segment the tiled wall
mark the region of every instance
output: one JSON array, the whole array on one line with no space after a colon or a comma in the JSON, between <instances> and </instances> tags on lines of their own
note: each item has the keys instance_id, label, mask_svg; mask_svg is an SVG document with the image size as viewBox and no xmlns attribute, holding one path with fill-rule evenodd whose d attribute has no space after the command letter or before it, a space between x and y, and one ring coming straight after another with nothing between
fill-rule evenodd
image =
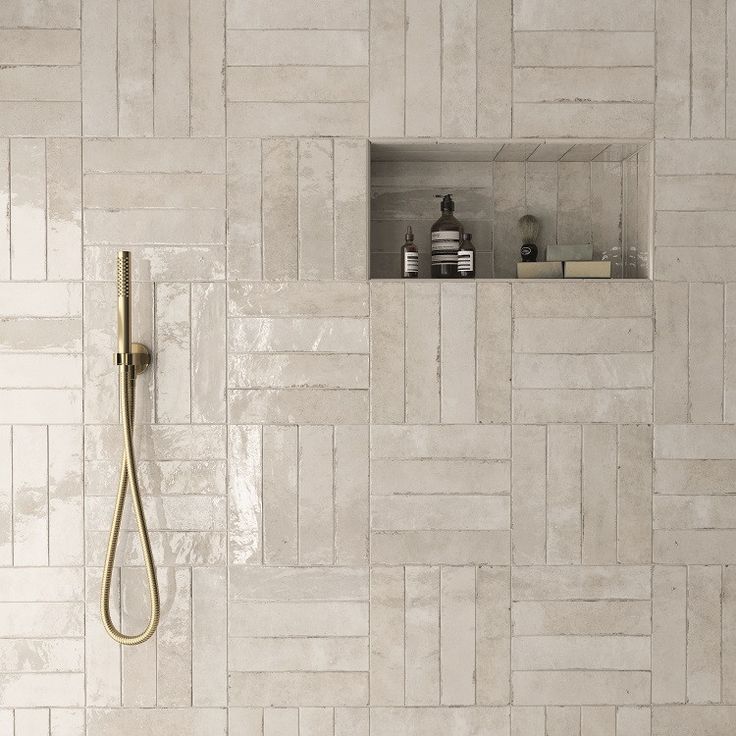
<instances>
[{"instance_id":1,"label":"tiled wall","mask_svg":"<svg viewBox=\"0 0 736 736\"><path fill-rule=\"evenodd\" d=\"M732 18L723 0L514 0L290 0L55 0L5 0L0 6L0 476L0 732L9 736L440 736L730 736L736 729L736 506L734 287L736 280L735 162ZM655 138L655 282L567 283L367 283L367 136ZM113 253L121 246L134 251L136 336L154 348L154 369L140 381L137 432L141 475L162 594L162 626L147 645L120 650L99 625L98 589L120 450L114 367ZM146 615L140 551L128 517L119 554L128 563L113 581L115 614L126 628L141 627Z\"/></svg>"}]
</instances>

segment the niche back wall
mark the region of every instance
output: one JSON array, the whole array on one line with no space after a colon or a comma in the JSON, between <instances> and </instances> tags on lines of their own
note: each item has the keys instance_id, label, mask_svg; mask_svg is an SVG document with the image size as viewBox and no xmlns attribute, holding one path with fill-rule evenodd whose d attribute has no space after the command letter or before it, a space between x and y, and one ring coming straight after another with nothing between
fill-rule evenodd
<instances>
[{"instance_id":1,"label":"niche back wall","mask_svg":"<svg viewBox=\"0 0 736 736\"><path fill-rule=\"evenodd\" d=\"M723 0L558 0L291 0L288 4L255 0L5 0L0 15L0 732L17 736L116 736L129 733L223 736L569 736L729 736L736 726L735 552L734 301L736 226L732 198L736 165L731 28ZM655 227L653 282L582 284L367 282L368 137L654 139ZM104 635L98 616L99 581L120 450L114 365L114 253L123 246L134 252L136 336L153 347L156 364L140 385L137 436L147 512L162 591L162 622L157 636L143 647L122 650ZM140 553L129 516L119 550L127 565L114 582L115 605L126 629L146 620Z\"/></svg>"}]
</instances>

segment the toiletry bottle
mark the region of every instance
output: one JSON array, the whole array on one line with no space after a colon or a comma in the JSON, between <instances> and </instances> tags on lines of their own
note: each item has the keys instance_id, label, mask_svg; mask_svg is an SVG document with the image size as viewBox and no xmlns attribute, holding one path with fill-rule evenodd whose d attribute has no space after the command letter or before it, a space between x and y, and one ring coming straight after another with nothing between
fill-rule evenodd
<instances>
[{"instance_id":1,"label":"toiletry bottle","mask_svg":"<svg viewBox=\"0 0 736 736\"><path fill-rule=\"evenodd\" d=\"M402 253L402 278L418 278L419 274L419 256L417 248L414 242L414 236L411 226L408 226L406 231L404 244L401 249Z\"/></svg>"},{"instance_id":2,"label":"toiletry bottle","mask_svg":"<svg viewBox=\"0 0 736 736\"><path fill-rule=\"evenodd\" d=\"M431 274L433 278L456 278L458 271L458 252L461 240L462 225L453 215L455 206L451 194L434 195L442 199L441 206L441 217L431 226Z\"/></svg>"},{"instance_id":3,"label":"toiletry bottle","mask_svg":"<svg viewBox=\"0 0 736 736\"><path fill-rule=\"evenodd\" d=\"M458 278L475 278L475 249L472 240L472 233L464 233L461 245L458 254Z\"/></svg>"}]
</instances>

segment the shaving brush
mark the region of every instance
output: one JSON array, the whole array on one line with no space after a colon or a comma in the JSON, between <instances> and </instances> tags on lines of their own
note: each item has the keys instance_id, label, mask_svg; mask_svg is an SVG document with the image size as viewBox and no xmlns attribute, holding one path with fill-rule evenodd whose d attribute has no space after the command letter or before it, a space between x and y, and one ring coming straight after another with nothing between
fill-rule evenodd
<instances>
[{"instance_id":1,"label":"shaving brush","mask_svg":"<svg viewBox=\"0 0 736 736\"><path fill-rule=\"evenodd\" d=\"M520 251L522 262L536 262L538 253L538 249L536 243L539 233L540 227L539 221L534 216L527 214L520 218L518 224L522 240L522 245Z\"/></svg>"}]
</instances>

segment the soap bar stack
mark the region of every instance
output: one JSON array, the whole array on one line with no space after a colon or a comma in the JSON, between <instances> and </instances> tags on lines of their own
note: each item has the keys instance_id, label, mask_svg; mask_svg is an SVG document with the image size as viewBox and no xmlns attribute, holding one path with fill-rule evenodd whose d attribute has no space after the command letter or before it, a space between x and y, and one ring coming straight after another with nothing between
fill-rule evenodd
<instances>
[{"instance_id":1,"label":"soap bar stack","mask_svg":"<svg viewBox=\"0 0 736 736\"><path fill-rule=\"evenodd\" d=\"M611 278L611 261L592 261L592 244L570 245L554 245L547 246L547 260L543 262L517 263L517 278L538 278L542 279L563 278Z\"/></svg>"}]
</instances>

